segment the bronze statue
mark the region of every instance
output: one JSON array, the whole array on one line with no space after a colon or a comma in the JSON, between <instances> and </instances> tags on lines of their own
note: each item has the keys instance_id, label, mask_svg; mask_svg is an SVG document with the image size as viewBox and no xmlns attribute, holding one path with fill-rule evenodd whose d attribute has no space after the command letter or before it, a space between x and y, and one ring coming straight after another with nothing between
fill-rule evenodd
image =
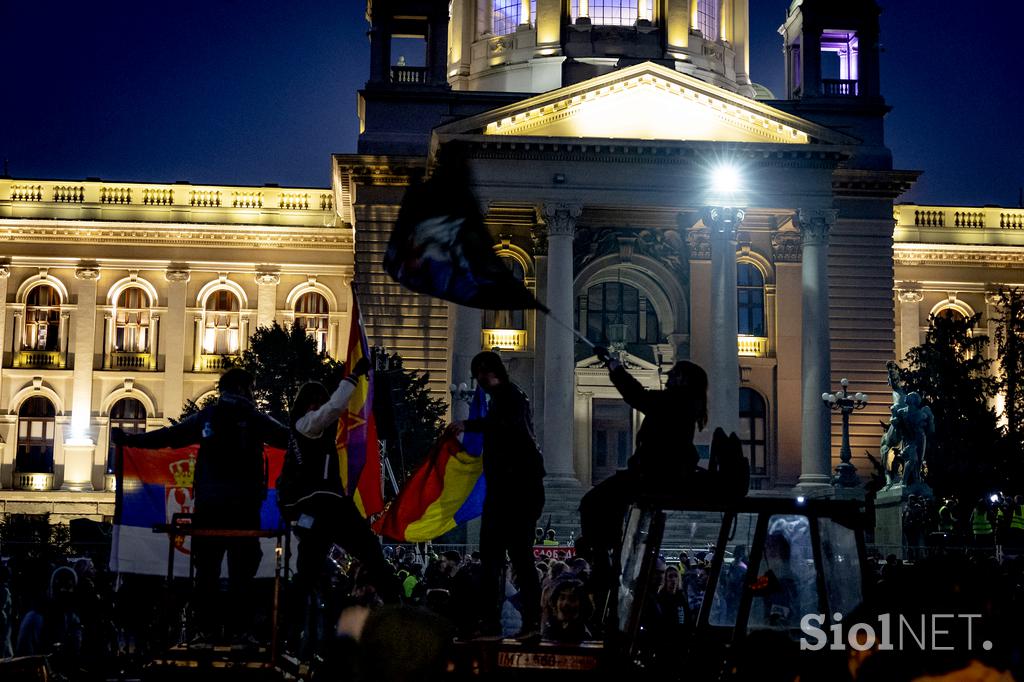
<instances>
[{"instance_id":1,"label":"bronze statue","mask_svg":"<svg viewBox=\"0 0 1024 682\"><path fill-rule=\"evenodd\" d=\"M887 365L889 384L893 391L893 402L890 422L881 442L880 451L885 468L888 485L893 485L901 482L905 487L915 489L915 493L930 497L932 492L922 476L925 461L928 436L934 432L934 416L929 407L923 404L921 396L916 392L907 393L901 383L896 364L890 361Z\"/></svg>"}]
</instances>

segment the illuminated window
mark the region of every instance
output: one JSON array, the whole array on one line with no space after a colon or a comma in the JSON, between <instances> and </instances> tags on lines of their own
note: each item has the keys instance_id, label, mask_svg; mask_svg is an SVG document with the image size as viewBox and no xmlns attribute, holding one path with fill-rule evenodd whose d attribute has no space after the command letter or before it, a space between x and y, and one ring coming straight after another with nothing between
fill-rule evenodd
<instances>
[{"instance_id":1,"label":"illuminated window","mask_svg":"<svg viewBox=\"0 0 1024 682\"><path fill-rule=\"evenodd\" d=\"M720 33L719 8L719 0L698 0L697 11L697 27L705 39L715 41L719 39Z\"/></svg>"},{"instance_id":2,"label":"illuminated window","mask_svg":"<svg viewBox=\"0 0 1024 682\"><path fill-rule=\"evenodd\" d=\"M521 330L525 329L525 310L484 310L483 329L512 329ZM509 256L502 256L501 259L503 263L513 274L517 280L522 281L526 278L524 269L518 260Z\"/></svg>"},{"instance_id":3,"label":"illuminated window","mask_svg":"<svg viewBox=\"0 0 1024 682\"><path fill-rule=\"evenodd\" d=\"M522 0L492 0L491 27L491 34L500 36L514 33L520 24L535 24L536 10L536 0L530 0L530 18L522 17L522 11L523 5Z\"/></svg>"},{"instance_id":4,"label":"illuminated window","mask_svg":"<svg viewBox=\"0 0 1024 682\"><path fill-rule=\"evenodd\" d=\"M737 263L737 290L738 334L760 337L765 337L765 312L764 279L759 269L751 263Z\"/></svg>"},{"instance_id":5,"label":"illuminated window","mask_svg":"<svg viewBox=\"0 0 1024 682\"><path fill-rule=\"evenodd\" d=\"M937 317L949 320L958 321L965 321L967 318L962 312L952 307L947 307L939 310L933 314Z\"/></svg>"},{"instance_id":6,"label":"illuminated window","mask_svg":"<svg viewBox=\"0 0 1024 682\"><path fill-rule=\"evenodd\" d=\"M581 296L577 298L577 319L579 319L581 310L585 311L585 326L589 341L607 346L612 343L631 344L655 344L661 342L661 331L657 314L653 306L640 291L631 285L619 282L609 282L589 287L584 307Z\"/></svg>"},{"instance_id":7,"label":"illuminated window","mask_svg":"<svg viewBox=\"0 0 1024 682\"><path fill-rule=\"evenodd\" d=\"M41 350L52 351L59 350L59 331L61 298L59 294L55 288L46 284L37 286L30 291L26 299L26 311L23 347L28 350Z\"/></svg>"},{"instance_id":8,"label":"illuminated window","mask_svg":"<svg viewBox=\"0 0 1024 682\"><path fill-rule=\"evenodd\" d=\"M626 467L628 457L632 449L632 412L630 407L619 399L600 399L594 398L592 402L592 456L591 483L596 485L613 474L619 469Z\"/></svg>"},{"instance_id":9,"label":"illuminated window","mask_svg":"<svg viewBox=\"0 0 1024 682\"><path fill-rule=\"evenodd\" d=\"M146 429L147 412L145 407L139 400L125 397L115 403L110 412L109 429L119 428L129 434L144 433ZM115 467L115 446L111 440L108 452L106 473L114 473Z\"/></svg>"},{"instance_id":10,"label":"illuminated window","mask_svg":"<svg viewBox=\"0 0 1024 682\"><path fill-rule=\"evenodd\" d=\"M53 473L53 461L55 426L55 407L46 397L36 396L28 399L21 405L18 415L18 434L15 470L19 472L46 473Z\"/></svg>"},{"instance_id":11,"label":"illuminated window","mask_svg":"<svg viewBox=\"0 0 1024 682\"><path fill-rule=\"evenodd\" d=\"M237 353L240 346L240 306L238 298L229 290L222 289L212 293L206 301L205 311L203 349L206 354L224 355Z\"/></svg>"},{"instance_id":12,"label":"illuminated window","mask_svg":"<svg viewBox=\"0 0 1024 682\"><path fill-rule=\"evenodd\" d=\"M116 303L115 316L115 347L117 351L128 352L144 352L149 349L150 333L150 303L149 298L145 291L138 287L130 287L121 292Z\"/></svg>"},{"instance_id":13,"label":"illuminated window","mask_svg":"<svg viewBox=\"0 0 1024 682\"><path fill-rule=\"evenodd\" d=\"M295 307L295 324L303 328L308 336L315 340L318 352L326 352L329 323L329 306L325 297L318 292L310 291L299 297Z\"/></svg>"},{"instance_id":14,"label":"illuminated window","mask_svg":"<svg viewBox=\"0 0 1024 682\"><path fill-rule=\"evenodd\" d=\"M829 95L854 96L858 94L857 83L859 76L859 40L856 31L840 30L824 30L821 37L821 70L823 94Z\"/></svg>"},{"instance_id":15,"label":"illuminated window","mask_svg":"<svg viewBox=\"0 0 1024 682\"><path fill-rule=\"evenodd\" d=\"M652 20L653 16L653 0L589 0L587 15L593 25L633 26L640 19ZM579 0L572 0L570 8L571 16L574 20L580 16Z\"/></svg>"},{"instance_id":16,"label":"illuminated window","mask_svg":"<svg viewBox=\"0 0 1024 682\"><path fill-rule=\"evenodd\" d=\"M767 418L767 410L765 402L762 396L752 389L743 387L739 391L739 436L742 443L744 452L749 460L752 474L766 474Z\"/></svg>"}]
</instances>

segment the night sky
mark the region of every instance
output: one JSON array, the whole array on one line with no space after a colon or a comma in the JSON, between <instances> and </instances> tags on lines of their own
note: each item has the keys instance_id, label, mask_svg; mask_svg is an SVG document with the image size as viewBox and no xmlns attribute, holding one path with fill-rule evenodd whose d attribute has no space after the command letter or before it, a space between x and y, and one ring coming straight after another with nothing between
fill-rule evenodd
<instances>
[{"instance_id":1,"label":"night sky","mask_svg":"<svg viewBox=\"0 0 1024 682\"><path fill-rule=\"evenodd\" d=\"M0 159L7 159L13 177L124 180L226 184L330 185L330 153L355 151L357 133L356 92L369 75L364 0L301 0L283 3L258 0L183 0L177 3L113 2L0 3L5 84L0 92ZM897 168L926 171L916 188L903 198L921 203L1018 205L1018 189L1024 182L1024 82L1017 31L1024 22L1024 8L1010 1L974 5L950 0L890 0L882 4L882 90L892 108L885 125ZM781 37L775 33L791 0L751 0L752 78L783 95Z\"/></svg>"}]
</instances>

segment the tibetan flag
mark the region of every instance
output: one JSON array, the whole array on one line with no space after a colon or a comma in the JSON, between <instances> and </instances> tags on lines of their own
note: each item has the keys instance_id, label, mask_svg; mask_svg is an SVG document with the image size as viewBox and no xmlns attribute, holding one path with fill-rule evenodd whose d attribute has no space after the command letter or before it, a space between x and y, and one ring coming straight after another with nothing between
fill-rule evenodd
<instances>
[{"instance_id":1,"label":"tibetan flag","mask_svg":"<svg viewBox=\"0 0 1024 682\"><path fill-rule=\"evenodd\" d=\"M453 142L440 147L436 169L428 180L410 186L405 195L384 258L384 267L390 276L408 289L440 298L465 306L489 309L514 309L535 308L548 312L502 262L494 248L494 241L483 221L477 201L472 192L469 170L463 155Z\"/></svg>"},{"instance_id":2,"label":"tibetan flag","mask_svg":"<svg viewBox=\"0 0 1024 682\"><path fill-rule=\"evenodd\" d=\"M373 370L364 378L360 378L349 401L347 412L340 417L337 431L336 442L339 459L339 469L344 489L352 496L357 507L364 517L371 517L384 509L380 451L373 411ZM348 373L362 357L369 358L369 349L357 301L354 296L348 347L345 366Z\"/></svg>"},{"instance_id":3,"label":"tibetan flag","mask_svg":"<svg viewBox=\"0 0 1024 682\"><path fill-rule=\"evenodd\" d=\"M408 542L423 542L432 540L461 524L479 516L482 512L486 488L482 462L483 438L482 433L463 433L461 441L453 436L443 435L432 447L425 460L410 478L397 497L374 526L376 532L395 541ZM486 414L487 405L484 392L478 388L470 409L470 419L481 418Z\"/></svg>"},{"instance_id":4,"label":"tibetan flag","mask_svg":"<svg viewBox=\"0 0 1024 682\"><path fill-rule=\"evenodd\" d=\"M150 449L131 447L121 447L117 471L113 544L109 566L114 572L167 575L169 537L163 533L153 533L154 526L171 523L174 513L191 514L194 506L193 485L198 445L181 448ZM285 451L267 447L263 452L267 460L269 488L261 509L261 528L269 530L281 528L284 524L279 514L274 485L283 464ZM174 548L174 576L188 577L191 537L177 539ZM258 576L268 577L274 574L274 539L260 538L263 554Z\"/></svg>"}]
</instances>

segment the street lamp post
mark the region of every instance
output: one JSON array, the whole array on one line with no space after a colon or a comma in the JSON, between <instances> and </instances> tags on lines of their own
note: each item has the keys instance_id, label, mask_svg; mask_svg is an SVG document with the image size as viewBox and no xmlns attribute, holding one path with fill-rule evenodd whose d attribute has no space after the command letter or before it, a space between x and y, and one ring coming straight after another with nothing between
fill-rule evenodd
<instances>
[{"instance_id":1,"label":"street lamp post","mask_svg":"<svg viewBox=\"0 0 1024 682\"><path fill-rule=\"evenodd\" d=\"M852 455L849 436L849 420L850 414L867 406L868 399L865 393L848 394L847 388L849 383L847 378L842 378L841 383L841 392L833 393L823 393L821 397L826 406L833 411L841 412L842 418L842 443L840 451L841 462L836 469L836 475L833 480L834 484L843 487L858 487L860 483L855 471L855 466L851 463Z\"/></svg>"}]
</instances>

